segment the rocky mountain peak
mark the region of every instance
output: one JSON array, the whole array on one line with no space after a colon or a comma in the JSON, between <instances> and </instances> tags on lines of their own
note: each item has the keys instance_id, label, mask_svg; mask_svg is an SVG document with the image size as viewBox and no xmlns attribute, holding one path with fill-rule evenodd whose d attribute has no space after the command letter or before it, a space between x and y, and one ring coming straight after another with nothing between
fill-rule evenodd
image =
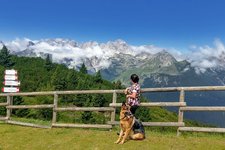
<instances>
[{"instance_id":1,"label":"rocky mountain peak","mask_svg":"<svg viewBox=\"0 0 225 150\"><path fill-rule=\"evenodd\" d=\"M34 42L30 41L28 41L27 47L34 46L36 44Z\"/></svg>"},{"instance_id":2,"label":"rocky mountain peak","mask_svg":"<svg viewBox=\"0 0 225 150\"><path fill-rule=\"evenodd\" d=\"M80 45L80 46L82 49L91 48L98 46L99 46L99 43L95 41L88 41L90 42L86 42Z\"/></svg>"},{"instance_id":3,"label":"rocky mountain peak","mask_svg":"<svg viewBox=\"0 0 225 150\"><path fill-rule=\"evenodd\" d=\"M176 62L178 61L169 53L165 50L164 50L160 52L159 52L155 54L154 53L154 58L153 58L155 62L157 62L161 64L163 66L169 66L175 63Z\"/></svg>"},{"instance_id":4,"label":"rocky mountain peak","mask_svg":"<svg viewBox=\"0 0 225 150\"><path fill-rule=\"evenodd\" d=\"M144 60L145 59L151 59L153 55L151 53L143 51L143 52L138 53L135 57L138 59Z\"/></svg>"},{"instance_id":5,"label":"rocky mountain peak","mask_svg":"<svg viewBox=\"0 0 225 150\"><path fill-rule=\"evenodd\" d=\"M58 38L54 38L56 39L45 39L38 42L37 44L44 42L45 42L50 45L53 46L58 46L62 47L66 46L77 47L77 43L73 40Z\"/></svg>"},{"instance_id":6,"label":"rocky mountain peak","mask_svg":"<svg viewBox=\"0 0 225 150\"><path fill-rule=\"evenodd\" d=\"M133 50L130 45L128 45L125 41L118 39L119 40L111 41L107 42L106 44L102 44L101 47L101 48L112 51L116 54L122 53L123 54L128 54L133 55L135 54Z\"/></svg>"}]
</instances>

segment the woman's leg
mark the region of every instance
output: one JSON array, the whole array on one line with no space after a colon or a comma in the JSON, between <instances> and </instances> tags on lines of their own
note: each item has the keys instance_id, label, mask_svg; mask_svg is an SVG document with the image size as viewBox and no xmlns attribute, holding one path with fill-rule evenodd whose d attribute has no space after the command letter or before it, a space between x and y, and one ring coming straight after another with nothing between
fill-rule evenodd
<instances>
[{"instance_id":1,"label":"woman's leg","mask_svg":"<svg viewBox=\"0 0 225 150\"><path fill-rule=\"evenodd\" d=\"M132 114L133 114L136 118L135 113L138 107L137 105L132 105L134 106L131 106L130 110Z\"/></svg>"}]
</instances>

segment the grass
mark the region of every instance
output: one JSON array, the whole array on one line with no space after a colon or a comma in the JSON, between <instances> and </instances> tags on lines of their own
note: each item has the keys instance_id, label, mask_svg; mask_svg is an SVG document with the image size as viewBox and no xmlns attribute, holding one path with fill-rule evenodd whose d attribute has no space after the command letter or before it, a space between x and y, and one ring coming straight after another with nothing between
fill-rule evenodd
<instances>
[{"instance_id":1,"label":"grass","mask_svg":"<svg viewBox=\"0 0 225 150\"><path fill-rule=\"evenodd\" d=\"M91 129L87 129L69 128L71 129L61 128L44 129L25 127L11 125L0 123L0 149L15 150L20 149L24 150L28 149L41 150L50 149L65 150L69 149L80 150L109 150L113 149L117 150L120 149L124 150L128 149L131 150L142 149L149 150L147 149L155 150L188 150L192 149L194 150L198 149L207 150L220 150L225 149L225 135L221 134L185 133L181 135L183 136L177 137L175 132L165 132L146 130L146 139L142 141L134 141L128 140L125 144L121 145L114 144L117 138L116 132L119 131L119 128L115 128L111 131L103 130Z\"/></svg>"},{"instance_id":2,"label":"grass","mask_svg":"<svg viewBox=\"0 0 225 150\"><path fill-rule=\"evenodd\" d=\"M51 126L51 121L45 121L36 119L28 118L14 117L16 116L10 118L13 119L11 120L22 122L31 123L39 125L50 126Z\"/></svg>"}]
</instances>

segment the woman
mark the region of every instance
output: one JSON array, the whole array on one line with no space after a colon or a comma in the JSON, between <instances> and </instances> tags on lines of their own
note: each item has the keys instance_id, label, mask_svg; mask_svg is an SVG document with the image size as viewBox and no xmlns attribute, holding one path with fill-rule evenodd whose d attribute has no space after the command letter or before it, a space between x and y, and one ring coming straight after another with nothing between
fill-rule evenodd
<instances>
[{"instance_id":1,"label":"woman","mask_svg":"<svg viewBox=\"0 0 225 150\"><path fill-rule=\"evenodd\" d=\"M138 75L134 74L132 74L130 78L132 83L132 86L127 88L126 88L125 92L127 100L127 104L132 107L130 109L130 110L133 115L135 115L135 113L140 103L140 86L138 82L139 82L139 78Z\"/></svg>"}]
</instances>

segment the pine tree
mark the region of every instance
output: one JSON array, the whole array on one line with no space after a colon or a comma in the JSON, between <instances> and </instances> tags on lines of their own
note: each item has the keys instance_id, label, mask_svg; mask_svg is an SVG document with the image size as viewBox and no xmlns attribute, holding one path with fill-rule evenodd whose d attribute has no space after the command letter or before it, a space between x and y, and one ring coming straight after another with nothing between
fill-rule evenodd
<instances>
[{"instance_id":1,"label":"pine tree","mask_svg":"<svg viewBox=\"0 0 225 150\"><path fill-rule=\"evenodd\" d=\"M0 65L5 66L3 67L8 68L14 65L14 63L12 62L10 53L6 46L4 45L2 49L0 51Z\"/></svg>"},{"instance_id":2,"label":"pine tree","mask_svg":"<svg viewBox=\"0 0 225 150\"><path fill-rule=\"evenodd\" d=\"M80 73L87 74L87 69L84 63L81 65L80 72L82 72Z\"/></svg>"},{"instance_id":3,"label":"pine tree","mask_svg":"<svg viewBox=\"0 0 225 150\"><path fill-rule=\"evenodd\" d=\"M102 83L103 81L100 70L98 72L97 70L96 76L95 74L94 81L97 83Z\"/></svg>"},{"instance_id":4,"label":"pine tree","mask_svg":"<svg viewBox=\"0 0 225 150\"><path fill-rule=\"evenodd\" d=\"M52 70L53 66L52 61L49 54L48 54L45 60L45 67L47 70L48 71Z\"/></svg>"},{"instance_id":5,"label":"pine tree","mask_svg":"<svg viewBox=\"0 0 225 150\"><path fill-rule=\"evenodd\" d=\"M118 82L117 80L115 84L114 82L114 85L115 89L122 89L123 87L122 88L122 83L119 79Z\"/></svg>"},{"instance_id":6,"label":"pine tree","mask_svg":"<svg viewBox=\"0 0 225 150\"><path fill-rule=\"evenodd\" d=\"M68 90L75 90L77 86L78 82L78 78L75 70L71 70L69 71L68 72L66 78Z\"/></svg>"},{"instance_id":7,"label":"pine tree","mask_svg":"<svg viewBox=\"0 0 225 150\"><path fill-rule=\"evenodd\" d=\"M53 86L55 90L65 90L67 86L66 79L64 72L65 71L61 68L63 67L58 66L57 67L51 78L51 83Z\"/></svg>"}]
</instances>

